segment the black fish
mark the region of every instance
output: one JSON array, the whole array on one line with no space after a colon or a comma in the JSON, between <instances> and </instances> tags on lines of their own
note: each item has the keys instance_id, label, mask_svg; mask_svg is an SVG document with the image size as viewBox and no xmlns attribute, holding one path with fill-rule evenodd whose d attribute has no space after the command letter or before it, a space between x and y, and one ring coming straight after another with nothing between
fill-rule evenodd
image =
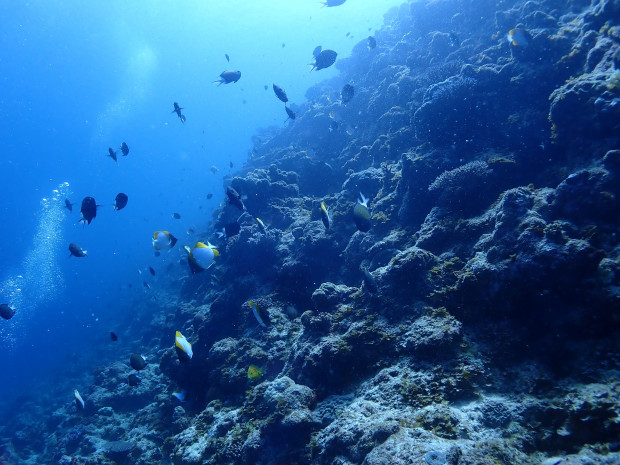
<instances>
[{"instance_id":1,"label":"black fish","mask_svg":"<svg viewBox=\"0 0 620 465\"><path fill-rule=\"evenodd\" d=\"M96 217L97 209L97 205L94 198L88 196L83 199L81 206L81 210L82 218L79 222L90 224L92 220Z\"/></svg>"},{"instance_id":2,"label":"black fish","mask_svg":"<svg viewBox=\"0 0 620 465\"><path fill-rule=\"evenodd\" d=\"M0 317L1 317L6 320L9 320L14 316L15 312L8 304L0 304Z\"/></svg>"},{"instance_id":3,"label":"black fish","mask_svg":"<svg viewBox=\"0 0 620 465\"><path fill-rule=\"evenodd\" d=\"M232 161L229 162L229 167L232 169L234 165Z\"/></svg>"},{"instance_id":4,"label":"black fish","mask_svg":"<svg viewBox=\"0 0 620 465\"><path fill-rule=\"evenodd\" d=\"M345 3L347 1L345 0L325 0L323 4L323 6L331 7L338 6L339 6Z\"/></svg>"},{"instance_id":5,"label":"black fish","mask_svg":"<svg viewBox=\"0 0 620 465\"><path fill-rule=\"evenodd\" d=\"M224 229L227 238L237 236L235 235L239 234L241 228L239 222L235 221L225 225Z\"/></svg>"},{"instance_id":6,"label":"black fish","mask_svg":"<svg viewBox=\"0 0 620 465\"><path fill-rule=\"evenodd\" d=\"M228 198L229 203L234 206L243 211L246 211L246 207L243 203L241 196L233 187L229 186L228 186L226 190L226 194Z\"/></svg>"},{"instance_id":7,"label":"black fish","mask_svg":"<svg viewBox=\"0 0 620 465\"><path fill-rule=\"evenodd\" d=\"M122 142L121 146L120 148L123 156L127 156L129 152L129 148L126 142Z\"/></svg>"},{"instance_id":8,"label":"black fish","mask_svg":"<svg viewBox=\"0 0 620 465\"><path fill-rule=\"evenodd\" d=\"M143 281L143 287L147 288L145 289L150 289L150 285L145 281Z\"/></svg>"},{"instance_id":9,"label":"black fish","mask_svg":"<svg viewBox=\"0 0 620 465\"><path fill-rule=\"evenodd\" d=\"M139 354L135 353L131 355L130 360L130 366L136 370L139 371L145 368L146 364L146 360Z\"/></svg>"},{"instance_id":10,"label":"black fish","mask_svg":"<svg viewBox=\"0 0 620 465\"><path fill-rule=\"evenodd\" d=\"M227 54L225 54L225 57L228 63L230 60L229 55Z\"/></svg>"},{"instance_id":11,"label":"black fish","mask_svg":"<svg viewBox=\"0 0 620 465\"><path fill-rule=\"evenodd\" d=\"M296 113L291 109L285 105L285 110L288 116L287 120L290 119L295 120L296 116Z\"/></svg>"},{"instance_id":12,"label":"black fish","mask_svg":"<svg viewBox=\"0 0 620 465\"><path fill-rule=\"evenodd\" d=\"M116 163L117 161L117 155L115 151L111 148L108 148L109 152L108 156L110 156Z\"/></svg>"},{"instance_id":13,"label":"black fish","mask_svg":"<svg viewBox=\"0 0 620 465\"><path fill-rule=\"evenodd\" d=\"M172 216L173 216L174 219L180 219L181 217L181 215L179 213L175 212L174 212Z\"/></svg>"},{"instance_id":14,"label":"black fish","mask_svg":"<svg viewBox=\"0 0 620 465\"><path fill-rule=\"evenodd\" d=\"M264 90L268 90L268 85L264 85Z\"/></svg>"},{"instance_id":15,"label":"black fish","mask_svg":"<svg viewBox=\"0 0 620 465\"><path fill-rule=\"evenodd\" d=\"M127 195L123 193L119 193L115 198L115 202L114 209L116 210L120 210L124 208L127 204L128 200L128 196Z\"/></svg>"},{"instance_id":16,"label":"black fish","mask_svg":"<svg viewBox=\"0 0 620 465\"><path fill-rule=\"evenodd\" d=\"M71 212L72 212L72 207L74 204L70 202L68 198L66 198L65 201L65 208Z\"/></svg>"},{"instance_id":17,"label":"black fish","mask_svg":"<svg viewBox=\"0 0 620 465\"><path fill-rule=\"evenodd\" d=\"M212 193L208 193L206 197L207 199L211 199L213 196L213 194Z\"/></svg>"},{"instance_id":18,"label":"black fish","mask_svg":"<svg viewBox=\"0 0 620 465\"><path fill-rule=\"evenodd\" d=\"M69 247L70 255L70 256L74 256L79 258L88 256L87 255L87 251L82 249L80 246L74 243L70 243Z\"/></svg>"},{"instance_id":19,"label":"black fish","mask_svg":"<svg viewBox=\"0 0 620 465\"><path fill-rule=\"evenodd\" d=\"M288 98L286 93L284 89L275 84L273 84L273 89L278 99L285 103L288 102Z\"/></svg>"},{"instance_id":20,"label":"black fish","mask_svg":"<svg viewBox=\"0 0 620 465\"><path fill-rule=\"evenodd\" d=\"M138 375L131 373L128 377L128 385L134 387L138 385L141 381L141 378L137 376Z\"/></svg>"},{"instance_id":21,"label":"black fish","mask_svg":"<svg viewBox=\"0 0 620 465\"><path fill-rule=\"evenodd\" d=\"M368 47L369 49L373 49L375 48L377 44L376 40L373 36L369 36L367 40L368 42Z\"/></svg>"},{"instance_id":22,"label":"black fish","mask_svg":"<svg viewBox=\"0 0 620 465\"><path fill-rule=\"evenodd\" d=\"M337 52L330 50L322 50L315 58L315 63L311 65L314 67L310 70L319 70L327 68L334 64L336 60L337 56Z\"/></svg>"},{"instance_id":23,"label":"black fish","mask_svg":"<svg viewBox=\"0 0 620 465\"><path fill-rule=\"evenodd\" d=\"M376 292L378 289L376 282L374 278L367 268L363 266L361 266L361 270L362 270L364 276L364 280L365 288L366 288L372 293Z\"/></svg>"},{"instance_id":24,"label":"black fish","mask_svg":"<svg viewBox=\"0 0 620 465\"><path fill-rule=\"evenodd\" d=\"M322 50L322 46L320 45L316 47L315 48L313 51L313 55L315 59L319 56Z\"/></svg>"},{"instance_id":25,"label":"black fish","mask_svg":"<svg viewBox=\"0 0 620 465\"><path fill-rule=\"evenodd\" d=\"M341 92L341 99L342 103L346 104L347 103L353 98L355 91L353 86L349 84L345 84L342 89Z\"/></svg>"},{"instance_id":26,"label":"black fish","mask_svg":"<svg viewBox=\"0 0 620 465\"><path fill-rule=\"evenodd\" d=\"M218 82L218 86L222 84L236 83L240 78L241 76L241 71L227 70L220 74L220 79L212 82Z\"/></svg>"},{"instance_id":27,"label":"black fish","mask_svg":"<svg viewBox=\"0 0 620 465\"><path fill-rule=\"evenodd\" d=\"M173 102L174 108L175 109L171 112L174 113L176 113L183 124L186 120L185 116L181 113L181 110L183 110L183 108L181 108L177 102Z\"/></svg>"},{"instance_id":28,"label":"black fish","mask_svg":"<svg viewBox=\"0 0 620 465\"><path fill-rule=\"evenodd\" d=\"M149 271L151 275L155 276L156 273L154 269L150 266L149 267Z\"/></svg>"},{"instance_id":29,"label":"black fish","mask_svg":"<svg viewBox=\"0 0 620 465\"><path fill-rule=\"evenodd\" d=\"M116 341L118 340L118 337L115 332L110 332L110 339L115 342Z\"/></svg>"}]
</instances>

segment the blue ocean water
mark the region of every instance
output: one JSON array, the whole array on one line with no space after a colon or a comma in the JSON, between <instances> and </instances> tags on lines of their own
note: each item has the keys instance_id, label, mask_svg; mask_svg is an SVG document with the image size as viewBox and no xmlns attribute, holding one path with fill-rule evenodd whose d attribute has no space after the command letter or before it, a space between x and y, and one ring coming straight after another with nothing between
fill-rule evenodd
<instances>
[{"instance_id":1,"label":"blue ocean water","mask_svg":"<svg viewBox=\"0 0 620 465\"><path fill-rule=\"evenodd\" d=\"M270 88L274 82L285 88L292 106L303 103L307 88L338 73L336 68L309 72L313 49L318 45L336 50L344 58L382 22L382 15L401 0L364 1L351 0L336 8L323 8L318 0L227 1L223 2L193 1L179 2L131 1L90 2L42 1L5 2L0 12L0 177L3 193L0 211L4 247L0 248L0 301L16 308L17 313L11 321L0 320L1 373L0 398L7 403L22 394L69 380L121 355L109 340L109 331L128 332L139 342L140 327L128 328L136 303L165 288L174 293L174 280L189 270L168 265L182 258L182 246L155 258L150 240L155 230L170 230L184 244L190 242L185 230L205 231L214 210L224 198L224 177L233 173L248 158L252 137L259 128L285 125L286 113ZM93 196L101 206L91 225L80 225L80 201L86 196ZM241 70L242 76L238 83L218 86L213 83L225 69ZM69 258L68 245L73 241L88 251L88 258ZM113 200L119 191L130 196L126 209L113 210ZM172 102L179 102L188 121L183 125L172 111ZM124 158L117 149L124 140L131 150ZM107 156L109 146L118 151L118 164ZM75 203L72 213L64 208L65 197ZM149 265L157 271L155 278L148 273Z\"/></svg>"}]
</instances>

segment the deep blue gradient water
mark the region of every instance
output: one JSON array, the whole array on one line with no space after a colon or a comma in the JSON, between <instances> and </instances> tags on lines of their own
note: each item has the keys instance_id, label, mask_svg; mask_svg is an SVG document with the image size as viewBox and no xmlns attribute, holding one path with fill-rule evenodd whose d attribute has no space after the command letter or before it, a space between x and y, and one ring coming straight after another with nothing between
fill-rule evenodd
<instances>
[{"instance_id":1,"label":"deep blue gradient water","mask_svg":"<svg viewBox=\"0 0 620 465\"><path fill-rule=\"evenodd\" d=\"M324 9L317 0L223 1L124 1L90 2L41 0L26 2L4 2L0 14L0 178L3 192L0 208L3 242L0 252L0 301L16 307L17 313L11 321L0 320L0 399L7 401L42 384L63 380L121 355L110 344L109 331L130 331L138 342L140 328L118 328L130 320L133 305L189 271L178 266L166 272L166 267L182 258L182 245L190 242L186 228L205 232L213 211L224 198L223 177L234 172L248 157L252 137L260 127L283 125L287 115L270 87L274 82L286 89L291 104L303 103L307 88L338 73L335 68L310 73L313 49L318 45L336 50L341 58L382 24L382 15L401 0L350 0L342 6ZM154 256L150 239L155 230L169 230L179 238L179 246L158 258ZM101 207L91 225L80 225L80 202L84 196L93 196ZM218 86L212 82L226 69L241 70L242 78L235 84ZM116 163L107 155L109 147L117 149L124 140L131 152ZM129 204L123 211L113 211L113 200L120 191L129 195ZM88 258L69 258L68 245L73 241L88 251ZM188 122L183 125L172 111L174 100L182 106ZM71 214L64 207L65 197L76 203ZM156 278L147 273L148 265L156 269Z\"/></svg>"}]
</instances>

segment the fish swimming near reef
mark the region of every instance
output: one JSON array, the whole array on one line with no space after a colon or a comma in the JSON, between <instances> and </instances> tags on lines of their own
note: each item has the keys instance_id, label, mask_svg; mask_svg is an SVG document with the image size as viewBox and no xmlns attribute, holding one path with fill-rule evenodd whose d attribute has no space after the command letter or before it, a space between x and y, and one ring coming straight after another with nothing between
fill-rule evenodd
<instances>
[{"instance_id":1,"label":"fish swimming near reef","mask_svg":"<svg viewBox=\"0 0 620 465\"><path fill-rule=\"evenodd\" d=\"M285 123L288 119L295 120L296 118L296 113L291 109L287 106L285 104L285 110L288 116L288 117L286 121L285 119Z\"/></svg>"},{"instance_id":2,"label":"fish swimming near reef","mask_svg":"<svg viewBox=\"0 0 620 465\"><path fill-rule=\"evenodd\" d=\"M181 108L177 102L173 102L174 109L173 109L172 113L176 113L182 123L185 123L186 119L186 117L182 114L181 110L183 110L183 108Z\"/></svg>"},{"instance_id":3,"label":"fish swimming near reef","mask_svg":"<svg viewBox=\"0 0 620 465\"><path fill-rule=\"evenodd\" d=\"M370 36L367 38L368 48L372 50L372 49L376 48L377 44L376 39L372 36Z\"/></svg>"},{"instance_id":4,"label":"fish swimming near reef","mask_svg":"<svg viewBox=\"0 0 620 465\"><path fill-rule=\"evenodd\" d=\"M0 317L6 320L10 320L15 314L15 310L11 308L8 304L0 304Z\"/></svg>"},{"instance_id":5,"label":"fish swimming near reef","mask_svg":"<svg viewBox=\"0 0 620 465\"><path fill-rule=\"evenodd\" d=\"M172 393L172 397L176 398L178 401L182 403L185 402L186 397L186 393L185 389L183 389L180 391L176 390Z\"/></svg>"},{"instance_id":6,"label":"fish swimming near reef","mask_svg":"<svg viewBox=\"0 0 620 465\"><path fill-rule=\"evenodd\" d=\"M320 203L321 218L326 230L329 230L331 224L332 218L331 214L328 209L324 201Z\"/></svg>"},{"instance_id":7,"label":"fish swimming near reef","mask_svg":"<svg viewBox=\"0 0 620 465\"><path fill-rule=\"evenodd\" d=\"M266 233L267 227L264 223L260 218L256 217L255 219L257 222L260 228L264 233L265 231Z\"/></svg>"},{"instance_id":8,"label":"fish swimming near reef","mask_svg":"<svg viewBox=\"0 0 620 465\"><path fill-rule=\"evenodd\" d=\"M274 92L278 99L285 103L288 102L288 98L286 93L284 89L274 83L273 88Z\"/></svg>"},{"instance_id":9,"label":"fish swimming near reef","mask_svg":"<svg viewBox=\"0 0 620 465\"><path fill-rule=\"evenodd\" d=\"M241 195L231 186L227 186L226 191L227 198L229 203L242 211L246 211L246 208L243 202Z\"/></svg>"},{"instance_id":10,"label":"fish swimming near reef","mask_svg":"<svg viewBox=\"0 0 620 465\"><path fill-rule=\"evenodd\" d=\"M77 410L83 410L85 406L85 403L83 399L77 389L74 389L74 398Z\"/></svg>"},{"instance_id":11,"label":"fish swimming near reef","mask_svg":"<svg viewBox=\"0 0 620 465\"><path fill-rule=\"evenodd\" d=\"M341 102L345 104L352 100L353 97L355 93L354 87L350 84L345 84L342 89L341 92Z\"/></svg>"},{"instance_id":12,"label":"fish swimming near reef","mask_svg":"<svg viewBox=\"0 0 620 465\"><path fill-rule=\"evenodd\" d=\"M209 243L205 244L202 242L197 242L189 252L188 259L188 263L192 274L199 273L206 270L214 263L214 259L219 256L219 252L216 247Z\"/></svg>"},{"instance_id":13,"label":"fish swimming near reef","mask_svg":"<svg viewBox=\"0 0 620 465\"><path fill-rule=\"evenodd\" d=\"M90 224L92 220L96 217L97 211L97 207L100 205L97 205L95 199L92 197L86 196L82 201L81 206L81 210L82 218L79 222Z\"/></svg>"},{"instance_id":14,"label":"fish swimming near reef","mask_svg":"<svg viewBox=\"0 0 620 465\"><path fill-rule=\"evenodd\" d=\"M192 346L182 334L178 331L176 331L175 336L175 349L178 357L181 362L188 362L193 356Z\"/></svg>"},{"instance_id":15,"label":"fish swimming near reef","mask_svg":"<svg viewBox=\"0 0 620 465\"><path fill-rule=\"evenodd\" d=\"M220 75L220 79L212 82L214 83L218 82L218 86L222 84L226 84L235 83L239 80L241 76L241 72L237 70L225 70Z\"/></svg>"},{"instance_id":16,"label":"fish swimming near reef","mask_svg":"<svg viewBox=\"0 0 620 465\"><path fill-rule=\"evenodd\" d=\"M75 203L71 203L69 199L67 197L64 202L65 202L65 208L70 212L72 212L72 208L74 204Z\"/></svg>"},{"instance_id":17,"label":"fish swimming near reef","mask_svg":"<svg viewBox=\"0 0 620 465\"><path fill-rule=\"evenodd\" d=\"M374 278L370 272L369 271L367 267L361 266L360 268L363 273L365 289L369 289L367 290L372 293L377 292L378 288L378 287Z\"/></svg>"},{"instance_id":18,"label":"fish swimming near reef","mask_svg":"<svg viewBox=\"0 0 620 465\"><path fill-rule=\"evenodd\" d=\"M120 149L121 151L123 156L127 156L129 153L129 148L126 142L122 142L121 147L120 145Z\"/></svg>"},{"instance_id":19,"label":"fish swimming near reef","mask_svg":"<svg viewBox=\"0 0 620 465\"><path fill-rule=\"evenodd\" d=\"M251 309L253 314L258 322L262 327L268 327L270 323L270 319L269 315L266 310L262 309L256 302L250 301L248 303Z\"/></svg>"},{"instance_id":20,"label":"fish swimming near reef","mask_svg":"<svg viewBox=\"0 0 620 465\"><path fill-rule=\"evenodd\" d=\"M181 219L181 214L177 212L174 212L172 215L173 219Z\"/></svg>"},{"instance_id":21,"label":"fish swimming near reef","mask_svg":"<svg viewBox=\"0 0 620 465\"><path fill-rule=\"evenodd\" d=\"M117 155L115 151L110 147L108 150L109 151L108 156L110 156L116 163L117 161Z\"/></svg>"},{"instance_id":22,"label":"fish swimming near reef","mask_svg":"<svg viewBox=\"0 0 620 465\"><path fill-rule=\"evenodd\" d=\"M110 339L114 342L116 342L118 339L118 337L115 332L111 331L110 334Z\"/></svg>"},{"instance_id":23,"label":"fish swimming near reef","mask_svg":"<svg viewBox=\"0 0 620 465\"><path fill-rule=\"evenodd\" d=\"M75 243L70 243L69 246L70 256L79 257L77 258L86 257L87 255L87 251L82 249L80 246Z\"/></svg>"},{"instance_id":24,"label":"fish swimming near reef","mask_svg":"<svg viewBox=\"0 0 620 465\"><path fill-rule=\"evenodd\" d=\"M141 381L141 378L135 374L133 373L129 375L128 378L127 384L130 386L134 387L139 385Z\"/></svg>"},{"instance_id":25,"label":"fish swimming near reef","mask_svg":"<svg viewBox=\"0 0 620 465\"><path fill-rule=\"evenodd\" d=\"M169 249L173 248L177 242L178 239L173 235L167 231L156 231L153 235L152 243L154 248L156 251L160 250Z\"/></svg>"},{"instance_id":26,"label":"fish swimming near reef","mask_svg":"<svg viewBox=\"0 0 620 465\"><path fill-rule=\"evenodd\" d=\"M337 56L337 52L330 50L322 50L315 58L315 63L311 63L312 67L311 71L316 69L317 71L323 69L327 68L334 64L336 60Z\"/></svg>"},{"instance_id":27,"label":"fish swimming near reef","mask_svg":"<svg viewBox=\"0 0 620 465\"><path fill-rule=\"evenodd\" d=\"M357 202L355 206L353 211L354 219L357 229L362 232L367 232L371 227L371 217L370 212L368 208L368 200L360 191L360 198Z\"/></svg>"},{"instance_id":28,"label":"fish swimming near reef","mask_svg":"<svg viewBox=\"0 0 620 465\"><path fill-rule=\"evenodd\" d=\"M151 275L154 276L156 275L156 273L153 267L151 266L148 267L148 268Z\"/></svg>"},{"instance_id":29,"label":"fish swimming near reef","mask_svg":"<svg viewBox=\"0 0 620 465\"><path fill-rule=\"evenodd\" d=\"M118 193L115 198L114 206L114 210L118 211L122 209L127 205L128 201L128 197L126 194L122 193Z\"/></svg>"},{"instance_id":30,"label":"fish swimming near reef","mask_svg":"<svg viewBox=\"0 0 620 465\"><path fill-rule=\"evenodd\" d=\"M130 366L137 371L140 371L146 367L146 360L142 355L135 353L131 355L130 360Z\"/></svg>"},{"instance_id":31,"label":"fish swimming near reef","mask_svg":"<svg viewBox=\"0 0 620 465\"><path fill-rule=\"evenodd\" d=\"M255 365L251 365L248 367L247 378L253 381L261 378L263 374L263 370L262 367L259 367Z\"/></svg>"},{"instance_id":32,"label":"fish swimming near reef","mask_svg":"<svg viewBox=\"0 0 620 465\"><path fill-rule=\"evenodd\" d=\"M524 29L520 28L514 28L509 31L506 36L508 43L514 47L519 47L526 48L529 44L530 38L528 33Z\"/></svg>"}]
</instances>

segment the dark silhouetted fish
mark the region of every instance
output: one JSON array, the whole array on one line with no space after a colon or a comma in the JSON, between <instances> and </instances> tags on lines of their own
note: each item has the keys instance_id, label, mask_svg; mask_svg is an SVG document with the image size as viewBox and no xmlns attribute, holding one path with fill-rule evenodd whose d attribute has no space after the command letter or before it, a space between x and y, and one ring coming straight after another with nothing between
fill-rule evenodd
<instances>
[{"instance_id":1,"label":"dark silhouetted fish","mask_svg":"<svg viewBox=\"0 0 620 465\"><path fill-rule=\"evenodd\" d=\"M149 271L151 275L155 276L156 274L155 269L154 271L153 267L149 266Z\"/></svg>"},{"instance_id":2,"label":"dark silhouetted fish","mask_svg":"<svg viewBox=\"0 0 620 465\"><path fill-rule=\"evenodd\" d=\"M228 63L230 60L229 55L227 54L225 54L225 57Z\"/></svg>"},{"instance_id":3,"label":"dark silhouetted fish","mask_svg":"<svg viewBox=\"0 0 620 465\"><path fill-rule=\"evenodd\" d=\"M367 268L363 266L360 267L363 273L364 279L365 289L372 293L376 292L378 289L376 282L374 278Z\"/></svg>"},{"instance_id":4,"label":"dark silhouetted fish","mask_svg":"<svg viewBox=\"0 0 620 465\"><path fill-rule=\"evenodd\" d=\"M122 142L121 147L120 145L120 149L121 151L123 156L127 156L129 152L129 148L126 142Z\"/></svg>"},{"instance_id":5,"label":"dark silhouetted fish","mask_svg":"<svg viewBox=\"0 0 620 465\"><path fill-rule=\"evenodd\" d=\"M83 199L81 206L81 210L82 218L79 222L90 224L92 220L96 217L97 209L97 205L94 198L88 196Z\"/></svg>"},{"instance_id":6,"label":"dark silhouetted fish","mask_svg":"<svg viewBox=\"0 0 620 465\"><path fill-rule=\"evenodd\" d=\"M115 342L116 341L118 340L118 337L115 332L111 331L113 332L110 332L110 339Z\"/></svg>"},{"instance_id":7,"label":"dark silhouetted fish","mask_svg":"<svg viewBox=\"0 0 620 465\"><path fill-rule=\"evenodd\" d=\"M234 206L243 211L246 211L246 208L242 200L241 196L232 186L228 186L226 190L226 193L229 203Z\"/></svg>"},{"instance_id":8,"label":"dark silhouetted fish","mask_svg":"<svg viewBox=\"0 0 620 465\"><path fill-rule=\"evenodd\" d=\"M116 163L117 161L117 155L115 151L111 148L108 148L109 152L108 156L110 156Z\"/></svg>"},{"instance_id":9,"label":"dark silhouetted fish","mask_svg":"<svg viewBox=\"0 0 620 465\"><path fill-rule=\"evenodd\" d=\"M172 113L176 113L182 123L185 123L186 119L186 117L182 114L181 110L183 110L183 108L181 108L177 102L173 102L174 108L172 112Z\"/></svg>"},{"instance_id":10,"label":"dark silhouetted fish","mask_svg":"<svg viewBox=\"0 0 620 465\"><path fill-rule=\"evenodd\" d=\"M135 353L131 355L130 360L130 366L134 369L138 371L143 370L146 366L146 361L145 359L142 355Z\"/></svg>"},{"instance_id":11,"label":"dark silhouetted fish","mask_svg":"<svg viewBox=\"0 0 620 465\"><path fill-rule=\"evenodd\" d=\"M141 381L141 378L137 376L138 375L131 373L128 377L128 385L134 387L138 385Z\"/></svg>"},{"instance_id":12,"label":"dark silhouetted fish","mask_svg":"<svg viewBox=\"0 0 620 465\"><path fill-rule=\"evenodd\" d=\"M286 93L284 89L275 84L273 84L273 89L278 99L285 103L288 102L288 98Z\"/></svg>"},{"instance_id":13,"label":"dark silhouetted fish","mask_svg":"<svg viewBox=\"0 0 620 465\"><path fill-rule=\"evenodd\" d=\"M213 196L213 194L212 193L208 193L206 197L207 199L211 199Z\"/></svg>"},{"instance_id":14,"label":"dark silhouetted fish","mask_svg":"<svg viewBox=\"0 0 620 465\"><path fill-rule=\"evenodd\" d=\"M347 1L345 0L326 0L323 2L323 6L332 7L339 6L345 3Z\"/></svg>"},{"instance_id":15,"label":"dark silhouetted fish","mask_svg":"<svg viewBox=\"0 0 620 465\"><path fill-rule=\"evenodd\" d=\"M345 84L342 89L341 92L341 102L345 104L349 102L354 96L355 91L353 86L349 84Z\"/></svg>"},{"instance_id":16,"label":"dark silhouetted fish","mask_svg":"<svg viewBox=\"0 0 620 465\"><path fill-rule=\"evenodd\" d=\"M0 304L0 317L1 317L6 320L10 320L15 314L15 311L7 304Z\"/></svg>"},{"instance_id":17,"label":"dark silhouetted fish","mask_svg":"<svg viewBox=\"0 0 620 465\"><path fill-rule=\"evenodd\" d=\"M372 227L371 221L371 217L370 212L368 206L368 200L360 191L360 199L356 204L353 211L355 224L358 230L363 232L367 232Z\"/></svg>"},{"instance_id":18,"label":"dark silhouetted fish","mask_svg":"<svg viewBox=\"0 0 620 465\"><path fill-rule=\"evenodd\" d=\"M222 84L236 83L240 78L241 76L241 71L227 70L220 74L220 79L212 82L217 82L218 86Z\"/></svg>"},{"instance_id":19,"label":"dark silhouetted fish","mask_svg":"<svg viewBox=\"0 0 620 465\"><path fill-rule=\"evenodd\" d=\"M313 51L313 56L316 60L320 54L322 50L322 46L320 45L316 47L315 47Z\"/></svg>"},{"instance_id":20,"label":"dark silhouetted fish","mask_svg":"<svg viewBox=\"0 0 620 465\"><path fill-rule=\"evenodd\" d=\"M128 197L127 195L123 193L119 193L115 198L115 202L114 207L115 210L120 210L124 208L127 205L128 201Z\"/></svg>"},{"instance_id":21,"label":"dark silhouetted fish","mask_svg":"<svg viewBox=\"0 0 620 465\"><path fill-rule=\"evenodd\" d=\"M68 198L66 198L65 201L65 208L71 212L72 212L72 207L74 204L70 202Z\"/></svg>"},{"instance_id":22,"label":"dark silhouetted fish","mask_svg":"<svg viewBox=\"0 0 620 465\"><path fill-rule=\"evenodd\" d=\"M295 120L296 118L296 113L291 109L285 105L285 110L288 116L287 121L288 119Z\"/></svg>"},{"instance_id":23,"label":"dark silhouetted fish","mask_svg":"<svg viewBox=\"0 0 620 465\"><path fill-rule=\"evenodd\" d=\"M87 251L82 249L80 246L74 243L70 243L69 247L70 255L70 256L74 256L79 258L88 256L87 255Z\"/></svg>"},{"instance_id":24,"label":"dark silhouetted fish","mask_svg":"<svg viewBox=\"0 0 620 465\"><path fill-rule=\"evenodd\" d=\"M369 36L367 40L369 49L373 49L376 48L377 44L376 40L373 36Z\"/></svg>"},{"instance_id":25,"label":"dark silhouetted fish","mask_svg":"<svg viewBox=\"0 0 620 465\"><path fill-rule=\"evenodd\" d=\"M311 65L314 67L310 70L319 70L327 68L334 64L336 60L337 56L337 52L330 50L322 50L315 58L315 63Z\"/></svg>"},{"instance_id":26,"label":"dark silhouetted fish","mask_svg":"<svg viewBox=\"0 0 620 465\"><path fill-rule=\"evenodd\" d=\"M179 213L175 212L174 212L172 216L175 219L181 219L181 215Z\"/></svg>"}]
</instances>

